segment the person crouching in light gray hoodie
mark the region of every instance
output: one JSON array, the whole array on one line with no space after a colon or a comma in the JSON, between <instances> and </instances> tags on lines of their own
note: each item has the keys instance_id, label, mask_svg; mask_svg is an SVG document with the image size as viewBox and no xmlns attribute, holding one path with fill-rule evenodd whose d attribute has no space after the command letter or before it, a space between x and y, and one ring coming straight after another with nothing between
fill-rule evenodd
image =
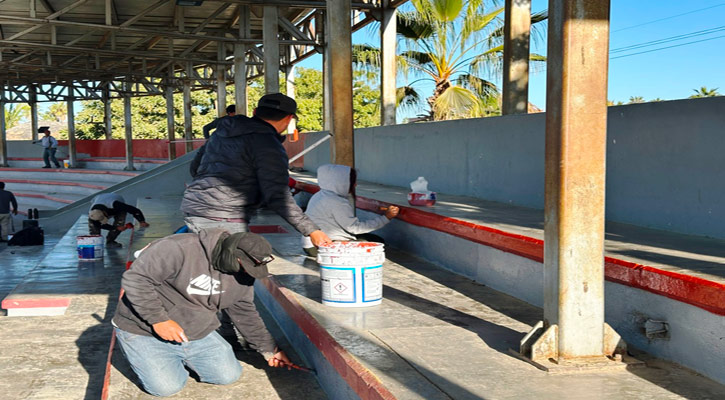
<instances>
[{"instance_id":1,"label":"person crouching in light gray hoodie","mask_svg":"<svg viewBox=\"0 0 725 400\"><path fill-rule=\"evenodd\" d=\"M399 208L391 205L384 214L370 219L360 220L355 215L355 211L349 197L354 199L357 176L356 170L344 165L325 164L319 167L317 171L318 184L321 189L310 198L305 214L324 232L334 241L359 241L383 242L382 238L368 233L383 227L383 226L398 215ZM308 238L303 236L302 243L305 251L309 256L317 257L317 249Z\"/></svg>"}]
</instances>

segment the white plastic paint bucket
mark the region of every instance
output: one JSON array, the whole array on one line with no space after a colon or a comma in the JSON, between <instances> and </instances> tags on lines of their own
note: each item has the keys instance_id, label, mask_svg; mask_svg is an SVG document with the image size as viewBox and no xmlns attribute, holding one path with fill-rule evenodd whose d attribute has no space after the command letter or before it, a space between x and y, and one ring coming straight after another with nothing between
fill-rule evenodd
<instances>
[{"instance_id":1,"label":"white plastic paint bucket","mask_svg":"<svg viewBox=\"0 0 725 400\"><path fill-rule=\"evenodd\" d=\"M337 242L329 246L319 247L317 261L320 266L320 274L322 289L322 304L337 307L364 307L378 305L382 302L383 264L385 257L383 244L367 242Z\"/></svg>"},{"instance_id":2,"label":"white plastic paint bucket","mask_svg":"<svg viewBox=\"0 0 725 400\"><path fill-rule=\"evenodd\" d=\"M77 236L77 249L79 260L98 260L103 258L103 236L99 235L87 235L83 236Z\"/></svg>"}]
</instances>

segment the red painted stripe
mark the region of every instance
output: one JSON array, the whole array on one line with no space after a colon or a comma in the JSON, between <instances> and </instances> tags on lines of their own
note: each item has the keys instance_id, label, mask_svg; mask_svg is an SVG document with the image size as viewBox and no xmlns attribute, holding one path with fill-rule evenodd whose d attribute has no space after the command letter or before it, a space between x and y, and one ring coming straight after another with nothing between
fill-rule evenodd
<instances>
[{"instance_id":1,"label":"red painted stripe","mask_svg":"<svg viewBox=\"0 0 725 400\"><path fill-rule=\"evenodd\" d=\"M71 204L75 202L73 200L63 199L51 196L39 194L34 194L22 193L14 192L15 197L36 198L44 199L67 204Z\"/></svg>"},{"instance_id":2,"label":"red painted stripe","mask_svg":"<svg viewBox=\"0 0 725 400\"><path fill-rule=\"evenodd\" d=\"M104 186L88 184L76 182L58 181L29 180L27 179L3 179L3 182L8 183L17 183L34 184L51 185L66 186L83 187L87 188L103 190L109 186Z\"/></svg>"},{"instance_id":3,"label":"red painted stripe","mask_svg":"<svg viewBox=\"0 0 725 400\"><path fill-rule=\"evenodd\" d=\"M63 307L68 307L70 303L70 298L53 298L31 299L9 299L7 298L2 301L1 307L4 309L27 308Z\"/></svg>"},{"instance_id":4,"label":"red painted stripe","mask_svg":"<svg viewBox=\"0 0 725 400\"><path fill-rule=\"evenodd\" d=\"M78 159L78 161L87 162L110 162L121 163L125 164L127 162L125 159L107 158L85 158L81 159ZM168 162L168 160L158 160L138 159L134 158L133 161L134 164L139 163L160 164L164 164Z\"/></svg>"},{"instance_id":5,"label":"red painted stripe","mask_svg":"<svg viewBox=\"0 0 725 400\"><path fill-rule=\"evenodd\" d=\"M292 319L319 350L338 373L363 400L392 400L396 398L369 369L365 367L329 334L325 328L321 326L314 317L309 314L297 300L292 292L278 283L274 277L260 280L267 289Z\"/></svg>"},{"instance_id":6,"label":"red painted stripe","mask_svg":"<svg viewBox=\"0 0 725 400\"><path fill-rule=\"evenodd\" d=\"M715 282L685 274L667 271L653 267L605 256L605 279L610 281L644 290L698 307L719 315L725 315L725 285ZM400 209L399 220L415 225L445 233L527 258L543 264L543 240L507 232L406 206L396 204ZM358 196L357 208L381 214L379 208L393 204ZM298 188L313 193L320 190L316 185L298 183Z\"/></svg>"},{"instance_id":7,"label":"red painted stripe","mask_svg":"<svg viewBox=\"0 0 725 400\"><path fill-rule=\"evenodd\" d=\"M34 172L55 173L76 173L87 174L110 175L136 176L140 173L125 171L92 170L52 168L48 169L42 168L2 168L2 171Z\"/></svg>"}]
</instances>

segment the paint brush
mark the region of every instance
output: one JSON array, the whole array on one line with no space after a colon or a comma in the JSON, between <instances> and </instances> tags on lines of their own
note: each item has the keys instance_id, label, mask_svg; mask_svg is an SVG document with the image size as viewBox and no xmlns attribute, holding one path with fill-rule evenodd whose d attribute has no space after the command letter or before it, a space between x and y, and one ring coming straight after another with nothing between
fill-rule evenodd
<instances>
[{"instance_id":1,"label":"paint brush","mask_svg":"<svg viewBox=\"0 0 725 400\"><path fill-rule=\"evenodd\" d=\"M380 211L388 211L389 207L381 206L379 208Z\"/></svg>"},{"instance_id":2,"label":"paint brush","mask_svg":"<svg viewBox=\"0 0 725 400\"><path fill-rule=\"evenodd\" d=\"M281 362L282 366L284 366L292 368L306 372L310 372L314 374L316 374L316 371L313 369L308 368L300 366L290 362Z\"/></svg>"}]
</instances>

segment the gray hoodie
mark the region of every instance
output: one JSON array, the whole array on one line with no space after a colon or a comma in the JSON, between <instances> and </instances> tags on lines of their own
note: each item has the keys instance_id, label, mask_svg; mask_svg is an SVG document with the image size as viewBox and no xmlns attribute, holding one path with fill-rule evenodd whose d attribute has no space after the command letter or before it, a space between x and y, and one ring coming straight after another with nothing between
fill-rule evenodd
<instances>
[{"instance_id":1,"label":"gray hoodie","mask_svg":"<svg viewBox=\"0 0 725 400\"><path fill-rule=\"evenodd\" d=\"M244 281L239 276L222 273L211 266L212 251L225 230L209 229L196 234L176 234L154 241L140 255L123 275L122 286L125 292L112 321L119 328L130 333L153 336L153 324L171 319L181 326L189 340L200 340L220 326L217 311L225 310L238 330L254 349L269 357L276 347L274 340L267 330L254 305L253 278Z\"/></svg>"},{"instance_id":2,"label":"gray hoodie","mask_svg":"<svg viewBox=\"0 0 725 400\"><path fill-rule=\"evenodd\" d=\"M321 190L311 197L306 210L306 215L317 225L333 240L356 240L355 235L367 233L378 229L390 222L383 214L367 220L360 220L356 217L353 207L348 200L350 181L350 166L328 164L319 167L317 171L318 184Z\"/></svg>"}]
</instances>

